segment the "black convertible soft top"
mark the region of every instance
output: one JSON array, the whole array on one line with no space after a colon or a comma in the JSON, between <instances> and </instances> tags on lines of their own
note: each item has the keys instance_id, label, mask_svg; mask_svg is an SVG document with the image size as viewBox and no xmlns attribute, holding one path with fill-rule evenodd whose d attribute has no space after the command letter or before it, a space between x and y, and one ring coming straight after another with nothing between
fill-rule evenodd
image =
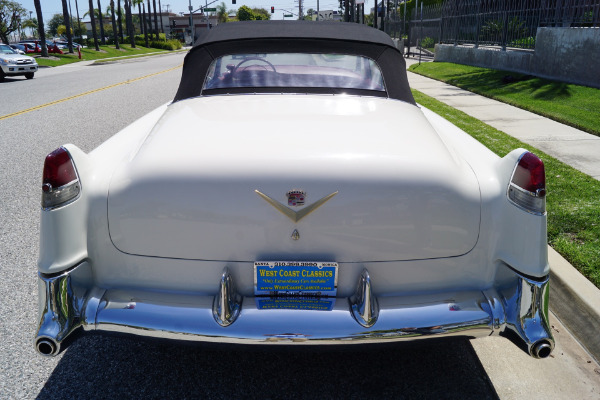
<instances>
[{"instance_id":1,"label":"black convertible soft top","mask_svg":"<svg viewBox=\"0 0 600 400\"><path fill-rule=\"evenodd\" d=\"M202 93L202 87L207 71L213 60L224 55L235 54L302 52L348 54L365 56L377 62L382 72L386 87L388 97L415 104L408 84L405 61L388 35L380 31L361 24L338 22L288 21L246 21L220 24L214 28L203 32L185 58L180 86L173 101L177 101L210 93ZM328 93L332 89L324 89L322 93ZM282 92L280 87L276 92Z\"/></svg>"}]
</instances>

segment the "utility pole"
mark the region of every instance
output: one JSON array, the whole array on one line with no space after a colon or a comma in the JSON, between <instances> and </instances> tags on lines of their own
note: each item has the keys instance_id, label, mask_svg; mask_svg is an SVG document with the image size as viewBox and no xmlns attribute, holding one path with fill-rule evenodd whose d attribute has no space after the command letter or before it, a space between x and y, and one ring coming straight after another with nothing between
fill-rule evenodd
<instances>
[{"instance_id":1,"label":"utility pole","mask_svg":"<svg viewBox=\"0 0 600 400\"><path fill-rule=\"evenodd\" d=\"M193 46L194 42L194 33L193 18L192 14L193 8L191 4L191 0L189 0L189 22L191 39L191 43Z\"/></svg>"}]
</instances>

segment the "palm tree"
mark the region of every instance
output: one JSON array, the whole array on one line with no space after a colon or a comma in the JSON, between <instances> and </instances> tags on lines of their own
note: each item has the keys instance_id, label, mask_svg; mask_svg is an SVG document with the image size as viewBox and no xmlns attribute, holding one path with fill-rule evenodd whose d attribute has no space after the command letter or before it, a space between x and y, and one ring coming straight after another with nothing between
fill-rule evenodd
<instances>
[{"instance_id":1,"label":"palm tree","mask_svg":"<svg viewBox=\"0 0 600 400\"><path fill-rule=\"evenodd\" d=\"M116 19L115 15L114 4L114 0L110 0L110 6L111 10L112 22L113 36L116 48L116 49L120 49L117 33Z\"/></svg>"},{"instance_id":2,"label":"palm tree","mask_svg":"<svg viewBox=\"0 0 600 400\"><path fill-rule=\"evenodd\" d=\"M227 22L228 13L227 8L227 6L225 2L221 2L221 4L216 6L217 12L218 23L223 23Z\"/></svg>"},{"instance_id":3,"label":"palm tree","mask_svg":"<svg viewBox=\"0 0 600 400\"><path fill-rule=\"evenodd\" d=\"M161 28L161 32L163 33L165 32L164 29L163 23L162 8L160 0L158 0L159 8L160 20Z\"/></svg>"},{"instance_id":4,"label":"palm tree","mask_svg":"<svg viewBox=\"0 0 600 400\"><path fill-rule=\"evenodd\" d=\"M152 41L152 34L153 30L152 29L151 16L152 10L151 8L151 4L150 0L147 0L147 2L148 14L147 12L148 19L147 23L149 28L150 38Z\"/></svg>"},{"instance_id":5,"label":"palm tree","mask_svg":"<svg viewBox=\"0 0 600 400\"><path fill-rule=\"evenodd\" d=\"M143 0L133 0L133 4L138 6L138 13L140 24L140 31L143 35L144 29L144 18L141 16L143 15L142 13L141 4L143 4Z\"/></svg>"},{"instance_id":6,"label":"palm tree","mask_svg":"<svg viewBox=\"0 0 600 400\"><path fill-rule=\"evenodd\" d=\"M127 33L129 37L131 47L134 48L136 47L135 42L135 29L133 23L133 19L131 10L132 2L131 0L124 0L126 15L126 21Z\"/></svg>"},{"instance_id":7,"label":"palm tree","mask_svg":"<svg viewBox=\"0 0 600 400\"><path fill-rule=\"evenodd\" d=\"M157 17L156 4L156 0L153 0L154 17L155 33L155 38L158 42L159 38L158 21Z\"/></svg>"},{"instance_id":8,"label":"palm tree","mask_svg":"<svg viewBox=\"0 0 600 400\"><path fill-rule=\"evenodd\" d=\"M91 21L91 25L94 41L95 50L98 51L100 50L99 47L96 29L95 19L93 5L93 0L89 0L89 12ZM85 18L85 13L84 16Z\"/></svg>"},{"instance_id":9,"label":"palm tree","mask_svg":"<svg viewBox=\"0 0 600 400\"><path fill-rule=\"evenodd\" d=\"M38 24L35 18L31 18L23 21L21 26L24 30L27 28L29 28L33 37L34 34L35 29L37 29L38 25Z\"/></svg>"},{"instance_id":10,"label":"palm tree","mask_svg":"<svg viewBox=\"0 0 600 400\"><path fill-rule=\"evenodd\" d=\"M120 42L124 42L124 39L122 25L122 17L121 0L117 0L117 18L118 32L120 40Z\"/></svg>"},{"instance_id":11,"label":"palm tree","mask_svg":"<svg viewBox=\"0 0 600 400\"><path fill-rule=\"evenodd\" d=\"M44 23L43 20L43 16L41 7L40 0L34 0L34 4L36 11L37 18L38 24L38 32L40 39L42 47L42 51L41 56L44 57L48 57L48 51L46 43Z\"/></svg>"},{"instance_id":12,"label":"palm tree","mask_svg":"<svg viewBox=\"0 0 600 400\"><path fill-rule=\"evenodd\" d=\"M143 0L142 0L143 12L143 19L144 23L143 26L143 30L145 41L145 46L148 47L149 47L149 43L148 32L146 21L146 15L145 4L143 4Z\"/></svg>"},{"instance_id":13,"label":"palm tree","mask_svg":"<svg viewBox=\"0 0 600 400\"><path fill-rule=\"evenodd\" d=\"M106 44L104 27L104 21L103 16L101 11L102 9L101 5L100 0L97 0L98 10L98 16L100 23L100 29L101 41L102 45L105 45Z\"/></svg>"},{"instance_id":14,"label":"palm tree","mask_svg":"<svg viewBox=\"0 0 600 400\"><path fill-rule=\"evenodd\" d=\"M74 53L73 49L72 34L70 21L68 9L67 2L66 0L62 0L63 13L63 17L66 30L67 39L68 45L68 52L72 54Z\"/></svg>"},{"instance_id":15,"label":"palm tree","mask_svg":"<svg viewBox=\"0 0 600 400\"><path fill-rule=\"evenodd\" d=\"M79 1L75 0L76 9L77 19L77 31L79 38L80 42L82 38L81 20L79 16L78 3L78 2Z\"/></svg>"}]
</instances>

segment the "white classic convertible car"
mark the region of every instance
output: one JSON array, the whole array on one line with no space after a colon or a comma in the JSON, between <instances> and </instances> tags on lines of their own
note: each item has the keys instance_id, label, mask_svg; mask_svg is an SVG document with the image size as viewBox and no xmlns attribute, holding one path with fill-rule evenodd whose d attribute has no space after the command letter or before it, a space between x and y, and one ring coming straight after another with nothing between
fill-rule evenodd
<instances>
[{"instance_id":1,"label":"white classic convertible car","mask_svg":"<svg viewBox=\"0 0 600 400\"><path fill-rule=\"evenodd\" d=\"M548 275L544 165L536 155L519 148L501 158L441 117L416 104L409 89L403 57L389 37L378 30L351 23L273 22L223 23L200 38L185 59L180 86L173 101L149 113L88 154L69 143L47 155L43 171L39 279L40 318L34 345L41 355L57 355L65 346L65 339L90 331L129 334L167 339L231 344L292 345L387 343L428 338L506 335L538 358L548 357L555 345L548 325Z\"/></svg>"}]
</instances>

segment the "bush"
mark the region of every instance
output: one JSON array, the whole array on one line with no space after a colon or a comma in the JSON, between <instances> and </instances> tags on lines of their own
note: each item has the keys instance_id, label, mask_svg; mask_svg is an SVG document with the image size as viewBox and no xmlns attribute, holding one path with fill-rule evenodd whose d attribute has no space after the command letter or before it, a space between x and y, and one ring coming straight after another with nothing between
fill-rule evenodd
<instances>
[{"instance_id":1,"label":"bush","mask_svg":"<svg viewBox=\"0 0 600 400\"><path fill-rule=\"evenodd\" d=\"M155 48L167 50L174 50L181 49L182 45L180 41L176 40L169 40L167 41L151 41L149 44L151 48Z\"/></svg>"},{"instance_id":2,"label":"bush","mask_svg":"<svg viewBox=\"0 0 600 400\"><path fill-rule=\"evenodd\" d=\"M433 48L435 44L435 42L433 38L429 37L426 37L421 40L421 47L424 48Z\"/></svg>"}]
</instances>

